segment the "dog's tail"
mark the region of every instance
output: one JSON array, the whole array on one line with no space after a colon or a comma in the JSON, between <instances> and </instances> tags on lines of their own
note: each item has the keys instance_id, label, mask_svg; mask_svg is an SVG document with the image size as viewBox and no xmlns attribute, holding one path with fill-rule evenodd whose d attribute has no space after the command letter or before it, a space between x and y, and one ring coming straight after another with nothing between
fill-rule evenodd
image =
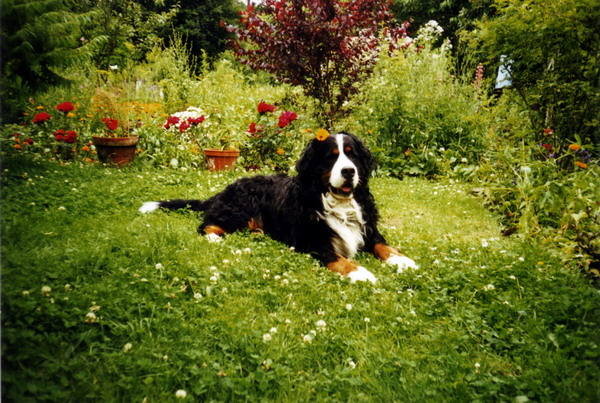
<instances>
[{"instance_id":1,"label":"dog's tail","mask_svg":"<svg viewBox=\"0 0 600 403\"><path fill-rule=\"evenodd\" d=\"M192 211L204 211L206 208L206 203L201 200L193 200L173 199L175 200L161 201L145 202L139 209L139 213L149 213L159 209L173 210L186 209Z\"/></svg>"}]
</instances>

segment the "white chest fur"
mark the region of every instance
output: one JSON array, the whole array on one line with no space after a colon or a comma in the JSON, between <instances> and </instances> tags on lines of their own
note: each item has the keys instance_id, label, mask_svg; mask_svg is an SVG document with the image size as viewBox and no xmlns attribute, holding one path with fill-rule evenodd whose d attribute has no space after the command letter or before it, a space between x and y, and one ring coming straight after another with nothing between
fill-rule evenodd
<instances>
[{"instance_id":1,"label":"white chest fur","mask_svg":"<svg viewBox=\"0 0 600 403\"><path fill-rule=\"evenodd\" d=\"M347 258L352 258L364 244L364 240L363 236L365 223L362 216L361 208L353 198L349 199L343 199L337 198L329 192L322 197L323 203L323 213L319 215L337 235L332 238L332 243L336 253Z\"/></svg>"}]
</instances>

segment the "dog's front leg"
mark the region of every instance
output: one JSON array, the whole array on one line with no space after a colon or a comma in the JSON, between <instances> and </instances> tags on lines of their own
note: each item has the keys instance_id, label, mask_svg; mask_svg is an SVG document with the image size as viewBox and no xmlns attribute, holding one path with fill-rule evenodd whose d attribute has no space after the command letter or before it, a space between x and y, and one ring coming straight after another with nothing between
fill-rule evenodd
<instances>
[{"instance_id":1,"label":"dog's front leg","mask_svg":"<svg viewBox=\"0 0 600 403\"><path fill-rule=\"evenodd\" d=\"M363 267L358 265L350 260L339 255L335 254L331 261L326 261L324 262L327 268L333 272L338 273L349 278L352 283L359 281L369 281L376 284L377 279L370 271Z\"/></svg>"},{"instance_id":2,"label":"dog's front leg","mask_svg":"<svg viewBox=\"0 0 600 403\"><path fill-rule=\"evenodd\" d=\"M380 242L375 245L373 251L374 255L379 259L386 263L396 267L398 273L402 273L406 269L418 269L417 264L411 259L403 255L395 249L391 247L384 242Z\"/></svg>"}]
</instances>

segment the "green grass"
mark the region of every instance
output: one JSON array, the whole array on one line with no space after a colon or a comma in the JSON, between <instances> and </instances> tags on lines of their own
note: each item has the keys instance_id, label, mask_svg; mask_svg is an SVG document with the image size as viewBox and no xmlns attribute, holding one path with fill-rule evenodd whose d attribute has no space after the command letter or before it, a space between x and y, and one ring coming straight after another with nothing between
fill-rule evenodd
<instances>
[{"instance_id":1,"label":"green grass","mask_svg":"<svg viewBox=\"0 0 600 403\"><path fill-rule=\"evenodd\" d=\"M358 259L378 277L378 284L353 284L332 274L307 255L295 253L266 237L235 233L219 244L211 244L196 234L198 219L194 214L166 213L139 215L136 210L143 201L177 197L206 198L233 180L236 174L213 175L205 172L66 166L20 159L4 160L2 179L2 396L8 401L176 401L176 390L186 390L188 401L513 401L596 401L600 395L598 358L600 293L572 268L561 266L561 257L552 248L516 237L502 238L497 221L461 183L375 178L371 184L382 214L381 227L388 240L418 262L420 270L399 274L365 254Z\"/></svg>"}]
</instances>

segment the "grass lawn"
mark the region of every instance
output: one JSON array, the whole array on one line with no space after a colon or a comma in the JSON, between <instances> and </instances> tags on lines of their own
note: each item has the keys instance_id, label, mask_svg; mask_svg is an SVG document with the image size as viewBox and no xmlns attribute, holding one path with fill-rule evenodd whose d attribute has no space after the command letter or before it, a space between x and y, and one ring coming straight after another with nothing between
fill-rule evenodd
<instances>
[{"instance_id":1,"label":"grass lawn","mask_svg":"<svg viewBox=\"0 0 600 403\"><path fill-rule=\"evenodd\" d=\"M597 401L600 396L599 343L600 293L572 268L561 265L561 257L549 247L516 237L501 238L499 223L461 183L375 178L371 186L381 209L381 229L391 245L397 246L420 265L420 270L399 274L365 254L358 260L376 275L379 283L351 283L329 272L309 256L290 251L286 246L257 235L235 233L219 244L212 244L196 234L198 219L193 213L137 214L137 208L144 201L168 198L205 198L219 190L240 174L130 168L119 170L96 167L65 166L22 159L5 159L2 170L2 396L8 401L79 401L168 402L181 398L191 401L527 401Z\"/></svg>"}]
</instances>

